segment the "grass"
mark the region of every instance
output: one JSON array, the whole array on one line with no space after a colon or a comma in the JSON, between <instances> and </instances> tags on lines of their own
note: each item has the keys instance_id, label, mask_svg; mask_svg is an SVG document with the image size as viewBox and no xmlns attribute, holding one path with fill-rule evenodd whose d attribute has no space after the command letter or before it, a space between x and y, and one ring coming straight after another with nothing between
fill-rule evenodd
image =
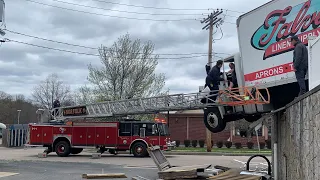
<instances>
[{"instance_id":1,"label":"grass","mask_svg":"<svg viewBox=\"0 0 320 180\"><path fill-rule=\"evenodd\" d=\"M231 154L240 153L257 153L260 151L257 149L249 149L245 147L241 148L242 149L237 149L233 147L229 148L221 148L213 147L211 152L222 153L233 153ZM208 150L205 148L195 147L177 147L171 150L173 152L205 152ZM272 152L271 149L263 149L259 152L261 153L265 153L267 154Z\"/></svg>"}]
</instances>

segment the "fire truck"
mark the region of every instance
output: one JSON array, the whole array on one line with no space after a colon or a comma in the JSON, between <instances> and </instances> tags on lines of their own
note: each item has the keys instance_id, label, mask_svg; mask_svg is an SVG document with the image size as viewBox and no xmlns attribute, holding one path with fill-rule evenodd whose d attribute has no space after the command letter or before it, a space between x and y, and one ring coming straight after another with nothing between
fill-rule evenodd
<instances>
[{"instance_id":1,"label":"fire truck","mask_svg":"<svg viewBox=\"0 0 320 180\"><path fill-rule=\"evenodd\" d=\"M128 117L128 115L141 114L154 114L166 111L175 111L191 109L204 109L205 115L205 125L210 127L223 122L223 117L214 115L219 112L223 106L227 107L248 104L262 104L269 103L269 98L264 98L257 88L248 88L244 87L230 90L220 90L217 92L202 92L187 94L178 94L168 95L146 98L128 99L119 101L109 101L76 106L61 107L50 110L39 109L36 113L40 115L40 124L29 124L28 137L26 146L40 146L47 147L46 153L56 152L57 156L67 156L71 154L80 154L84 148L95 147L99 148L100 153L107 151L112 154L116 154L119 151L124 151L128 150L137 157L143 157L148 156L147 147L150 145L158 145L165 151L171 143L167 124L162 122L148 122L133 120L124 120L105 122L95 122L97 118L116 117ZM217 126L216 131L220 131L225 128ZM213 96L219 95L216 101L213 100ZM85 119L85 123L80 121ZM254 95L251 93L254 89ZM239 91L243 92L240 95Z\"/></svg>"},{"instance_id":2,"label":"fire truck","mask_svg":"<svg viewBox=\"0 0 320 180\"><path fill-rule=\"evenodd\" d=\"M143 157L148 156L147 147L150 145L159 145L162 150L167 150L170 141L167 123L147 122L132 119L128 119L115 122L78 122L70 121L65 123L61 122L55 122L35 124L29 124L28 138L27 142L28 146L42 146L48 148L44 151L48 154L54 152L61 157L65 157L71 154L79 154L86 148L99 148L98 153L103 153L107 151L111 154L116 154L120 151L128 151L136 157Z\"/></svg>"}]
</instances>

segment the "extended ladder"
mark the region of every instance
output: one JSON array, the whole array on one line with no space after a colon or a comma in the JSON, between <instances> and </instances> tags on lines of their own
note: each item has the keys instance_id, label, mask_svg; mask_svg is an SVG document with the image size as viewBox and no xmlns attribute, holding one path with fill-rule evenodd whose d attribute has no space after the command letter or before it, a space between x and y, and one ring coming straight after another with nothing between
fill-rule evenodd
<instances>
[{"instance_id":1,"label":"extended ladder","mask_svg":"<svg viewBox=\"0 0 320 180\"><path fill-rule=\"evenodd\" d=\"M59 107L52 110L53 118L56 120L61 120L73 118L94 118L103 117L122 116L140 114L151 114L166 111L193 110L216 106L234 106L250 104L268 104L270 97L267 89L266 88L267 98L260 96L261 94L257 88L253 87L255 95L249 94L249 88L245 87L243 88L232 89L232 91L223 90L208 92L202 92L186 94L178 94L168 95L146 98L129 99L117 101L109 101L76 106ZM213 101L213 97L218 95L217 101Z\"/></svg>"}]
</instances>

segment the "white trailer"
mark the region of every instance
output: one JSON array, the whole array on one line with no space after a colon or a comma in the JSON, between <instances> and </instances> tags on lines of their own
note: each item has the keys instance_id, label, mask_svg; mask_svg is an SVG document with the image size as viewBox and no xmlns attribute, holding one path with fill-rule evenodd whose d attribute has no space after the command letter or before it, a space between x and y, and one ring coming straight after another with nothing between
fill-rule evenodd
<instances>
[{"instance_id":1,"label":"white trailer","mask_svg":"<svg viewBox=\"0 0 320 180\"><path fill-rule=\"evenodd\" d=\"M208 109L204 119L207 128L220 130L219 126L224 127L227 122L238 120L243 118L250 122L258 120L263 114L282 107L292 101L299 94L299 87L296 81L295 74L293 70L293 51L294 47L289 40L292 36L297 35L304 44L308 47L308 36L318 36L320 33L320 0L273 0L247 13L240 16L237 20L237 27L239 47L239 52L230 57L226 58L224 62L234 62L239 87L244 86L255 86L259 88L267 88L270 93L270 104L258 105L248 105L235 107L232 112L228 114L224 107L215 107L220 109L216 115L224 117L220 124L212 123L218 125L210 127L206 121L209 121L208 113L212 112L212 109ZM313 61L313 67L318 68L320 64ZM314 81L312 83L320 84ZM308 79L308 73L306 79Z\"/></svg>"}]
</instances>

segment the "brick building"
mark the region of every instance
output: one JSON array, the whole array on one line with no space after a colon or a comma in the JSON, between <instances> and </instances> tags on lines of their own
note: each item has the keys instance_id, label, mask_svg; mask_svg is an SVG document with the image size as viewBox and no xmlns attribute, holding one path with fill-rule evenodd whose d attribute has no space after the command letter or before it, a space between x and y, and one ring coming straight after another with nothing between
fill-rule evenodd
<instances>
[{"instance_id":1,"label":"brick building","mask_svg":"<svg viewBox=\"0 0 320 180\"><path fill-rule=\"evenodd\" d=\"M203 122L203 110L186 110L188 111L169 112L169 118L167 121L169 126L169 130L171 138L171 140L180 140L182 145L184 140L206 140L206 128ZM237 142L241 142L244 147L250 139L245 137L241 137L239 131L239 124L248 123L244 120L228 123L226 129L219 133L212 133L212 140L214 144L218 141L232 141L234 145ZM267 127L263 126L258 132L260 142L265 142L265 140L270 139L271 132L269 132ZM251 141L256 144L257 143L256 136L253 136ZM167 115L163 114L162 117L167 119Z\"/></svg>"}]
</instances>

